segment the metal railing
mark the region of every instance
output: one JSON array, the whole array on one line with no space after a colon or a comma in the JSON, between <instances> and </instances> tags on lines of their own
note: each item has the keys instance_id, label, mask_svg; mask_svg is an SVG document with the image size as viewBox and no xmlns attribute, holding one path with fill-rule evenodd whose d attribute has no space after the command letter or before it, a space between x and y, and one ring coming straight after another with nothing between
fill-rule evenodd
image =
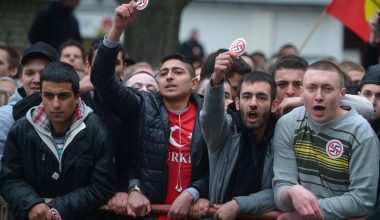
<instances>
[{"instance_id":1,"label":"metal railing","mask_svg":"<svg viewBox=\"0 0 380 220\"><path fill-rule=\"evenodd\" d=\"M237 219L250 220L273 220L277 219L278 216L282 214L282 212L280 211L272 211L259 215L249 214L239 215ZM171 205L156 204L152 204L151 207L151 214L154 215L165 215L169 212ZM0 197L0 220L11 220L9 219L8 218L8 205L4 199ZM216 211L217 209L214 207L210 207L205 217L212 217ZM99 211L105 212L112 213L114 212L107 206L105 205L101 207L100 206ZM358 217L356 218L350 218L346 220L363 220L367 218L365 217ZM48 199L44 199L47 200L48 202Z\"/></svg>"},{"instance_id":2,"label":"metal railing","mask_svg":"<svg viewBox=\"0 0 380 220\"><path fill-rule=\"evenodd\" d=\"M255 215L251 214L247 215L240 215L239 214L238 219L251 220L273 220L277 219L278 216L282 214L282 212L280 211L271 211L260 215ZM166 215L169 211L171 206L170 205L156 204L152 204L151 207L151 214L154 215ZM216 208L211 206L208 211L205 217L212 217L216 211L217 210ZM101 211L110 212L114 212L111 210L105 205L100 208Z\"/></svg>"}]
</instances>

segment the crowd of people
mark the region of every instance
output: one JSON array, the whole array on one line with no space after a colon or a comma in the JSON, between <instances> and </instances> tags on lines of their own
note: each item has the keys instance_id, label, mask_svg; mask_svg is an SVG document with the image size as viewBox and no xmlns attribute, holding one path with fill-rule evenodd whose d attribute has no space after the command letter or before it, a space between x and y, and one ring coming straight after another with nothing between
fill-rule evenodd
<instances>
[{"instance_id":1,"label":"crowd of people","mask_svg":"<svg viewBox=\"0 0 380 220\"><path fill-rule=\"evenodd\" d=\"M234 219L242 215L260 215L275 210L280 210L279 220L308 219L377 219L379 202L380 128L380 64L373 63L365 70L362 65L349 61L339 63L330 59L320 60L310 64L302 58L294 46L286 45L270 60L261 52L239 56L233 52L222 48L205 57L202 47L196 40L196 31L180 52L164 56L158 68L152 67L148 61L134 63L126 55L120 43L121 34L133 24L137 3L133 1L116 7L112 27L104 38L93 42L87 56L80 42L71 38L58 44L38 39L19 56L16 50L7 45L0 45L0 142L0 194L10 206L9 219L31 220L70 219L199 219L203 218ZM170 204L167 214L157 214L152 211L152 204ZM98 210L104 204L112 213ZM210 208L216 210L210 217Z\"/></svg>"}]
</instances>

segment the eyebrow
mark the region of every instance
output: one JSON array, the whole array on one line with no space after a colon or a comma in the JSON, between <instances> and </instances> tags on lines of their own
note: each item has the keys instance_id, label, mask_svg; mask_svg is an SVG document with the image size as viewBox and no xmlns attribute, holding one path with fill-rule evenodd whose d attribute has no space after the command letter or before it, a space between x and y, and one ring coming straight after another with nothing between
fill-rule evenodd
<instances>
[{"instance_id":1,"label":"eyebrow","mask_svg":"<svg viewBox=\"0 0 380 220\"><path fill-rule=\"evenodd\" d=\"M173 69L174 70L178 69L182 70L186 70L184 68L180 67L167 67L162 69L159 71Z\"/></svg>"},{"instance_id":2,"label":"eyebrow","mask_svg":"<svg viewBox=\"0 0 380 220\"><path fill-rule=\"evenodd\" d=\"M68 91L64 91L56 93L49 91L42 91L43 94L51 94L56 95L65 94L69 94L72 92Z\"/></svg>"}]
</instances>

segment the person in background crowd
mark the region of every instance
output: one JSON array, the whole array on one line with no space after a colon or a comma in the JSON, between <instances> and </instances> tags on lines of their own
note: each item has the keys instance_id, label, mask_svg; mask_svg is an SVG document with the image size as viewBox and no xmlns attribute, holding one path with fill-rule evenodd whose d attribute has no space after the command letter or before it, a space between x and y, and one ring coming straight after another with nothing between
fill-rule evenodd
<instances>
[{"instance_id":1,"label":"person in background crowd","mask_svg":"<svg viewBox=\"0 0 380 220\"><path fill-rule=\"evenodd\" d=\"M369 67L362 80L358 91L358 95L364 97L370 101L373 105L373 110L372 115L370 121L370 123L373 129L376 133L379 139L380 137L380 64L379 64Z\"/></svg>"},{"instance_id":2,"label":"person in background crowd","mask_svg":"<svg viewBox=\"0 0 380 220\"><path fill-rule=\"evenodd\" d=\"M154 72L151 65L147 62L140 62L133 64L124 69L123 78L123 82L126 82L125 78L126 79L128 78L137 72L144 71L142 72L146 72L154 76Z\"/></svg>"},{"instance_id":3,"label":"person in background crowd","mask_svg":"<svg viewBox=\"0 0 380 220\"><path fill-rule=\"evenodd\" d=\"M59 49L60 61L65 62L73 66L76 71L81 79L88 73L88 71L86 67L86 59L84 50L82 46L78 41L72 40L67 40L61 44Z\"/></svg>"},{"instance_id":4,"label":"person in background crowd","mask_svg":"<svg viewBox=\"0 0 380 220\"><path fill-rule=\"evenodd\" d=\"M380 10L377 10L377 11L369 21L370 32L370 36L367 43L365 45L363 54L362 59L362 65L366 71L370 66L371 66L375 65L379 63L380 48L379 47L379 16Z\"/></svg>"},{"instance_id":5,"label":"person in background crowd","mask_svg":"<svg viewBox=\"0 0 380 220\"><path fill-rule=\"evenodd\" d=\"M137 69L136 73L130 74L124 78L124 84L125 86L134 88L140 91L153 92L157 92L158 90L158 85L156 80L152 75L152 73Z\"/></svg>"},{"instance_id":6,"label":"person in background crowd","mask_svg":"<svg viewBox=\"0 0 380 220\"><path fill-rule=\"evenodd\" d=\"M350 61L344 61L339 64L340 69L347 74L350 78L353 86L359 86L361 81L363 77L365 72L364 68L360 64Z\"/></svg>"},{"instance_id":7,"label":"person in background crowd","mask_svg":"<svg viewBox=\"0 0 380 220\"><path fill-rule=\"evenodd\" d=\"M16 49L8 45L4 44L0 44L0 77L7 77L18 78L20 56Z\"/></svg>"},{"instance_id":8,"label":"person in background crowd","mask_svg":"<svg viewBox=\"0 0 380 220\"><path fill-rule=\"evenodd\" d=\"M252 71L255 70L256 70L256 66L255 62L249 55L245 54L244 54L242 55L241 56L241 57L245 62L246 63L250 66Z\"/></svg>"},{"instance_id":9,"label":"person in background crowd","mask_svg":"<svg viewBox=\"0 0 380 220\"><path fill-rule=\"evenodd\" d=\"M9 93L13 94L17 88L17 84L16 81L9 77L0 77L0 91L8 92Z\"/></svg>"},{"instance_id":10,"label":"person in background crowd","mask_svg":"<svg viewBox=\"0 0 380 220\"><path fill-rule=\"evenodd\" d=\"M257 51L255 52L254 52L250 55L252 59L256 65L255 68L256 66L255 70L261 71L265 71L265 68L267 60L265 54L261 52Z\"/></svg>"},{"instance_id":11,"label":"person in background crowd","mask_svg":"<svg viewBox=\"0 0 380 220\"><path fill-rule=\"evenodd\" d=\"M284 56L288 56L291 55L295 56L299 56L299 52L297 48L292 44L286 44L282 46L279 50L278 54L280 58Z\"/></svg>"},{"instance_id":12,"label":"person in background crowd","mask_svg":"<svg viewBox=\"0 0 380 220\"><path fill-rule=\"evenodd\" d=\"M180 53L182 54L189 59L190 59L194 66L196 67L201 65L201 60L203 59L204 55L204 53L203 46L199 43L198 38L198 31L194 29L194 30L191 31L190 37L187 41L183 42L182 47L181 45ZM195 65L193 64L199 63L200 61L200 64L199 65Z\"/></svg>"},{"instance_id":13,"label":"person in background crowd","mask_svg":"<svg viewBox=\"0 0 380 220\"><path fill-rule=\"evenodd\" d=\"M272 76L276 82L277 88L277 98L280 103L286 98L299 97L301 92L302 78L306 69L308 65L307 61L297 56L289 55L290 56L280 57L274 65L272 71Z\"/></svg>"},{"instance_id":14,"label":"person in background crowd","mask_svg":"<svg viewBox=\"0 0 380 220\"><path fill-rule=\"evenodd\" d=\"M11 97L12 93L10 92L0 90L0 107L7 104L10 97Z\"/></svg>"},{"instance_id":15,"label":"person in background crowd","mask_svg":"<svg viewBox=\"0 0 380 220\"><path fill-rule=\"evenodd\" d=\"M28 38L31 44L41 41L46 43L50 45L57 50L64 41L72 39L82 43L82 38L79 29L79 25L77 20L73 12L80 2L80 0L60 0L52 2L47 5L42 7L36 14L29 29Z\"/></svg>"}]
</instances>

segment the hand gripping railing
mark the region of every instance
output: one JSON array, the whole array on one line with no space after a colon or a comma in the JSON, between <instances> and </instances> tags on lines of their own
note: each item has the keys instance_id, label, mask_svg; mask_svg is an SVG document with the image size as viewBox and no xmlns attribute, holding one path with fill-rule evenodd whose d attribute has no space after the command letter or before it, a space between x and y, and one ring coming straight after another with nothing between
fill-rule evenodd
<instances>
[{"instance_id":1,"label":"hand gripping railing","mask_svg":"<svg viewBox=\"0 0 380 220\"><path fill-rule=\"evenodd\" d=\"M282 214L282 212L278 211L271 211L260 215L240 215L239 214L238 219L251 220L259 220L257 219L264 220L275 220L278 216ZM151 207L151 214L154 215L166 215L169 211L171 206L170 205L156 204L152 204ZM217 209L214 207L210 206L210 207L205 217L212 217L216 211ZM108 212L113 212L106 206L101 206L100 210Z\"/></svg>"}]
</instances>

